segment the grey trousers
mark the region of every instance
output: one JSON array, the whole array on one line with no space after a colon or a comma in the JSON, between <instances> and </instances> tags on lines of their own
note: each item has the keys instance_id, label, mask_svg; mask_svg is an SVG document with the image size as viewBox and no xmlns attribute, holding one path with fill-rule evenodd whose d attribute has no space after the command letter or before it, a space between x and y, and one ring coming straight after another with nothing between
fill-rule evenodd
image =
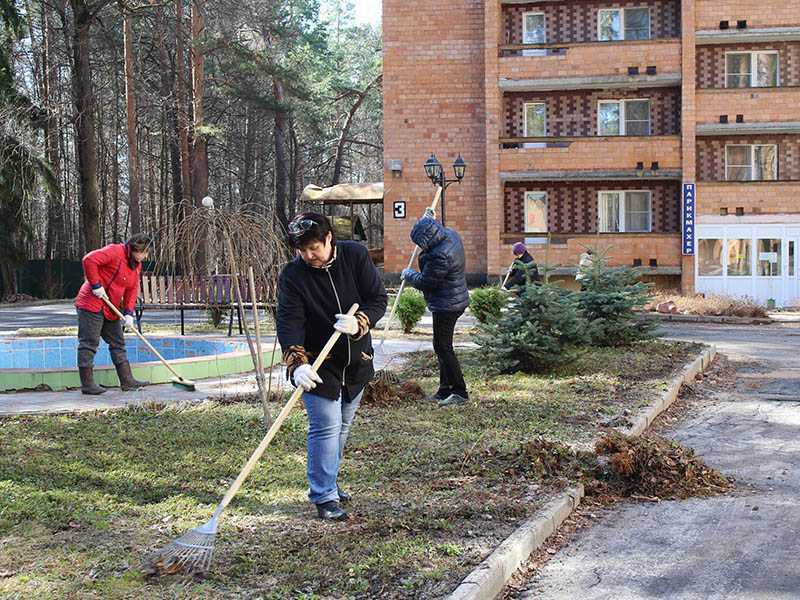
<instances>
[{"instance_id":1,"label":"grey trousers","mask_svg":"<svg viewBox=\"0 0 800 600\"><path fill-rule=\"evenodd\" d=\"M121 320L106 320L102 311L95 313L81 309L77 309L78 319L78 339L77 362L79 368L92 367L95 355L101 338L108 344L112 362L116 365L127 361L127 356Z\"/></svg>"}]
</instances>

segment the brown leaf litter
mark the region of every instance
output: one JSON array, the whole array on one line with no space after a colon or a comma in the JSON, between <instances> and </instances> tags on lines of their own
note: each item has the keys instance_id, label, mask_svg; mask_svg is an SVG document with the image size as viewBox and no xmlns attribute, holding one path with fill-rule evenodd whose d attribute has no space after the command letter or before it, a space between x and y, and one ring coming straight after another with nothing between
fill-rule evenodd
<instances>
[{"instance_id":1,"label":"brown leaf litter","mask_svg":"<svg viewBox=\"0 0 800 600\"><path fill-rule=\"evenodd\" d=\"M386 407L399 404L421 400L425 397L425 393L418 383L413 381L400 382L396 373L386 370L379 370L365 388L363 402L368 405Z\"/></svg>"}]
</instances>

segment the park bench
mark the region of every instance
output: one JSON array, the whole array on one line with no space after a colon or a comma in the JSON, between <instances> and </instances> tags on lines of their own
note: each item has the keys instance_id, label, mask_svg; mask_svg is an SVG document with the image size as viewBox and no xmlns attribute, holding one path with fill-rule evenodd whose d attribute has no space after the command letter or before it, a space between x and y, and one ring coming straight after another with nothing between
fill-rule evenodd
<instances>
[{"instance_id":1,"label":"park bench","mask_svg":"<svg viewBox=\"0 0 800 600\"><path fill-rule=\"evenodd\" d=\"M229 274L218 274L192 278L175 275L142 274L135 312L137 327L141 332L141 320L146 309L168 309L180 311L181 335L185 335L185 310L212 310L229 312L228 336L232 334L234 311L237 315L239 332L242 333L242 316L239 312L236 294L233 284L233 277ZM262 282L256 282L256 305L260 308L274 308L274 303L267 303L260 299L267 298L266 287ZM252 308L254 300L251 296L249 286L245 280L240 280L240 287L244 309Z\"/></svg>"}]
</instances>

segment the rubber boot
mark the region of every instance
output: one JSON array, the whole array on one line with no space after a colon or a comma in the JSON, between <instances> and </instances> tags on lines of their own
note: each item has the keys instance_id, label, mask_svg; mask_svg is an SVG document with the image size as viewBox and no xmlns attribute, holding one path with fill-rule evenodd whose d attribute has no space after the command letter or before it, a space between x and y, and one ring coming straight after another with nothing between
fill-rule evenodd
<instances>
[{"instance_id":1,"label":"rubber boot","mask_svg":"<svg viewBox=\"0 0 800 600\"><path fill-rule=\"evenodd\" d=\"M133 376L130 365L128 361L124 361L114 365L120 382L120 388L124 391L132 391L150 384L150 382L136 380Z\"/></svg>"},{"instance_id":2,"label":"rubber boot","mask_svg":"<svg viewBox=\"0 0 800 600\"><path fill-rule=\"evenodd\" d=\"M81 390L83 394L90 395L97 395L105 393L106 390L95 383L93 377L93 367L79 367L79 372L81 384Z\"/></svg>"}]
</instances>

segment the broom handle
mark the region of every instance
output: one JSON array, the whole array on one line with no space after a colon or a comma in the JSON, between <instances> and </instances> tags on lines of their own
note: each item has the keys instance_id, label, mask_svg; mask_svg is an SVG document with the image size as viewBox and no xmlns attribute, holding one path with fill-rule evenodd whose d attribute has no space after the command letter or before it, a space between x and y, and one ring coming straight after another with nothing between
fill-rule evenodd
<instances>
[{"instance_id":1,"label":"broom handle","mask_svg":"<svg viewBox=\"0 0 800 600\"><path fill-rule=\"evenodd\" d=\"M516 260L516 258L509 266L505 277L501 284L500 289L504 289L507 282L509 278Z\"/></svg>"},{"instance_id":2,"label":"broom handle","mask_svg":"<svg viewBox=\"0 0 800 600\"><path fill-rule=\"evenodd\" d=\"M161 362L180 380L184 381L183 377L177 373L174 369L151 344L135 327L131 329L149 349L152 353L156 355ZM124 320L124 316L115 305L113 305L107 297L102 298L108 306L119 318Z\"/></svg>"},{"instance_id":3,"label":"broom handle","mask_svg":"<svg viewBox=\"0 0 800 600\"><path fill-rule=\"evenodd\" d=\"M242 484L249 475L285 420L304 391L299 385L294 391L259 445L255 450L217 507L212 518L217 518L238 492ZM316 372L342 334L339 330L335 330L313 363L311 368ZM353 304L346 314L353 316L358 309L359 304Z\"/></svg>"},{"instance_id":4,"label":"broom handle","mask_svg":"<svg viewBox=\"0 0 800 600\"><path fill-rule=\"evenodd\" d=\"M390 327L395 314L399 299L405 287L406 283L405 279L401 279L401 283L396 297L393 303L389 316L385 324L381 344L385 343L386 335ZM433 200L430 206L430 208L434 213L435 211L442 193L442 187L438 186ZM419 246L415 246L407 267L409 270L413 265L418 256L420 250Z\"/></svg>"}]
</instances>

